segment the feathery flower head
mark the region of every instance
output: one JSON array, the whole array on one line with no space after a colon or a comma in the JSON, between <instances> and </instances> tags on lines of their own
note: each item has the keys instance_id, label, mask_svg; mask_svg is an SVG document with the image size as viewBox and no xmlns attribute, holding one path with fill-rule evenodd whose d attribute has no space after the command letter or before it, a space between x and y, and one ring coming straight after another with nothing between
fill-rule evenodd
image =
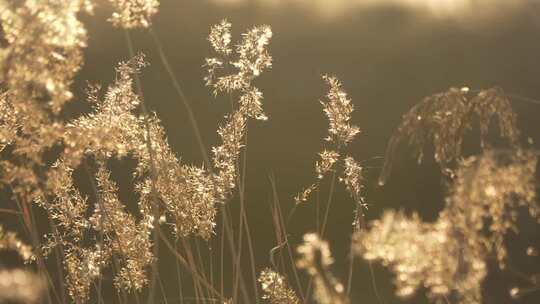
<instances>
[{"instance_id":1,"label":"feathery flower head","mask_svg":"<svg viewBox=\"0 0 540 304\"><path fill-rule=\"evenodd\" d=\"M316 301L321 304L348 304L349 302L345 294L343 284L330 272L330 267L334 261L327 242L320 239L318 235L314 233L308 233L303 236L304 243L297 247L297 252L300 256L296 262L297 268L305 269L314 281L314 291Z\"/></svg>"},{"instance_id":2,"label":"feathery flower head","mask_svg":"<svg viewBox=\"0 0 540 304\"><path fill-rule=\"evenodd\" d=\"M429 297L435 300L440 300L451 294L459 299L460 303L482 303L481 285L487 274L486 260L492 256L497 259L500 268L504 269L507 255L504 236L510 230L516 231L517 212L519 208L526 208L532 218L540 220L540 209L535 201L536 192L535 173L537 160L535 154L523 150L514 153L487 150L482 156L468 158L460 163L445 207L434 224L423 222L416 213L409 218L401 212L387 211L380 220L372 222L370 232L355 232L354 240L356 253L371 261L376 260L391 268L396 276L397 295L404 297L408 297L421 287L427 288Z\"/></svg>"},{"instance_id":3,"label":"feathery flower head","mask_svg":"<svg viewBox=\"0 0 540 304\"><path fill-rule=\"evenodd\" d=\"M43 292L47 285L43 279L38 275L28 271L20 269L14 269L8 270L3 268L0 272L0 303L20 303L35 304L39 303Z\"/></svg>"},{"instance_id":4,"label":"feathery flower head","mask_svg":"<svg viewBox=\"0 0 540 304\"><path fill-rule=\"evenodd\" d=\"M362 207L367 208L367 204L364 203L364 198L362 193L364 180L363 172L363 168L355 161L353 157L348 156L344 158L343 163L344 166L343 175L338 179L345 184L347 190L353 199L362 205Z\"/></svg>"},{"instance_id":5,"label":"feathery flower head","mask_svg":"<svg viewBox=\"0 0 540 304\"><path fill-rule=\"evenodd\" d=\"M265 25L254 27L250 30L242 35L242 39L235 47L236 55L232 56L233 50L230 45L231 43L231 24L224 19L222 22L216 25L212 26L208 40L219 57L205 59L205 66L207 70L207 74L204 78L206 86L212 87L215 97L219 93L223 92L228 93L237 93L239 97L238 106L242 113L247 116L259 120L266 120L267 118L262 109L262 94L257 88L252 85L252 81L257 77L266 69L271 67L272 63L272 58L267 50L272 34L270 27ZM234 71L231 73L223 75L218 75L218 71Z\"/></svg>"},{"instance_id":6,"label":"feathery flower head","mask_svg":"<svg viewBox=\"0 0 540 304\"><path fill-rule=\"evenodd\" d=\"M314 233L308 233L303 236L304 243L297 247L297 251L300 256L296 263L297 267L304 269L309 273L313 275L322 269L326 269L328 267L333 264L334 261L331 254L328 243L325 241L320 239L318 235Z\"/></svg>"},{"instance_id":7,"label":"feathery flower head","mask_svg":"<svg viewBox=\"0 0 540 304\"><path fill-rule=\"evenodd\" d=\"M75 74L79 69L82 63L82 48L86 46L86 30L77 17L80 12L88 8L87 2L82 0L66 1L62 0L34 1L27 0L15 5L9 1L0 1L0 21L6 43L0 52L0 60L3 64L0 78L6 85L19 111L25 110L26 114L39 119L36 124L44 119L43 106L50 108L55 114L59 113L65 103L72 99L73 95L69 88ZM35 103L30 106L29 102Z\"/></svg>"},{"instance_id":8,"label":"feathery flower head","mask_svg":"<svg viewBox=\"0 0 540 304\"><path fill-rule=\"evenodd\" d=\"M519 137L519 130L517 126L517 116L511 106L511 102L502 89L496 87L482 90L476 95L471 95L468 89L451 88L445 92L435 94L427 97L413 107L404 115L401 123L390 139L387 149L384 166L379 179L379 184L383 185L389 177L394 157L398 146L402 142L406 142L414 148L413 152L419 163L423 161L425 148L432 142L434 149L434 159L439 164L442 173L453 176L453 170L462 154L462 145L465 134L472 129L476 119L480 127L480 146L484 149L489 148L488 137L489 128L493 119L497 118L499 135L507 141L509 145L515 148L519 147L518 141Z\"/></svg>"},{"instance_id":9,"label":"feathery flower head","mask_svg":"<svg viewBox=\"0 0 540 304\"><path fill-rule=\"evenodd\" d=\"M354 107L350 99L348 99L347 94L342 88L340 81L336 77L325 75L321 77L326 82L330 89L326 96L327 100L320 103L324 106L324 111L329 121L329 135L326 139L327 141L332 142L338 145L345 145L352 141L355 135L361 132L359 128L350 124L351 114L354 109Z\"/></svg>"},{"instance_id":10,"label":"feathery flower head","mask_svg":"<svg viewBox=\"0 0 540 304\"><path fill-rule=\"evenodd\" d=\"M461 163L456 172L456 176L446 207L453 215L452 220L454 227L460 231L467 239L470 244L474 244L478 251L488 254L494 252L501 268L504 268L507 254L504 237L508 231L517 231L517 213L520 208L526 209L530 217L540 222L540 208L536 200L536 174L537 156L532 152L520 150L514 153L487 150L481 156L468 158ZM486 229L490 233L485 233Z\"/></svg>"},{"instance_id":11,"label":"feathery flower head","mask_svg":"<svg viewBox=\"0 0 540 304\"><path fill-rule=\"evenodd\" d=\"M35 256L30 246L22 242L17 236L16 232L6 231L1 224L0 227L0 251L9 250L14 251L27 263L35 260Z\"/></svg>"},{"instance_id":12,"label":"feathery flower head","mask_svg":"<svg viewBox=\"0 0 540 304\"><path fill-rule=\"evenodd\" d=\"M285 278L278 273L268 268L262 270L259 276L258 280L261 285L262 290L263 294L262 298L266 300L272 304L300 304L301 302L295 293L288 285Z\"/></svg>"},{"instance_id":13,"label":"feathery flower head","mask_svg":"<svg viewBox=\"0 0 540 304\"><path fill-rule=\"evenodd\" d=\"M382 218L371 223L371 229L367 232L357 232L354 236L355 252L369 261L380 261L395 273L396 294L400 297L407 298L411 296L421 287L427 288L429 297L433 299L440 299L454 291L458 292L464 303L477 303L481 296L480 285L487 272L487 269L482 257L472 250L461 246L461 241L453 237L451 224L446 212L442 214L436 223L423 223L417 214L407 218L402 212L388 211L383 214Z\"/></svg>"},{"instance_id":14,"label":"feathery flower head","mask_svg":"<svg viewBox=\"0 0 540 304\"><path fill-rule=\"evenodd\" d=\"M158 12L159 4L159 0L108 0L113 6L115 10L109 20L114 26L126 29L143 28L148 28L151 24L151 18Z\"/></svg>"},{"instance_id":15,"label":"feathery flower head","mask_svg":"<svg viewBox=\"0 0 540 304\"><path fill-rule=\"evenodd\" d=\"M212 26L208 38L208 40L211 44L214 50L219 54L224 55L228 55L232 53L232 49L230 46L232 34L231 36L231 30L232 24L225 19L218 24Z\"/></svg>"},{"instance_id":16,"label":"feathery flower head","mask_svg":"<svg viewBox=\"0 0 540 304\"><path fill-rule=\"evenodd\" d=\"M322 179L326 174L327 173L332 170L333 166L338 160L339 156L340 156L338 152L334 151L323 150L323 151L319 153L321 160L316 162L315 166L315 170L317 174L317 179Z\"/></svg>"},{"instance_id":17,"label":"feathery flower head","mask_svg":"<svg viewBox=\"0 0 540 304\"><path fill-rule=\"evenodd\" d=\"M305 189L295 196L294 200L296 205L300 204L307 201L308 200L311 193L317 188L316 185L317 184L311 184L311 185L305 188Z\"/></svg>"}]
</instances>

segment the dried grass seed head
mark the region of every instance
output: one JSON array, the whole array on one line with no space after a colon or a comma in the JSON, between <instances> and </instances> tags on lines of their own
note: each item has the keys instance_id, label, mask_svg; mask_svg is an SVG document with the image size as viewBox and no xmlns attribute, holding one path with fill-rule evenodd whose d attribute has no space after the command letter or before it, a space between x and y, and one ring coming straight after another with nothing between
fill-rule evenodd
<instances>
[{"instance_id":1,"label":"dried grass seed head","mask_svg":"<svg viewBox=\"0 0 540 304\"><path fill-rule=\"evenodd\" d=\"M151 19L158 11L160 2L157 0L109 0L115 10L109 20L114 26L126 29L147 28L151 26Z\"/></svg>"},{"instance_id":2,"label":"dried grass seed head","mask_svg":"<svg viewBox=\"0 0 540 304\"><path fill-rule=\"evenodd\" d=\"M463 156L462 149L463 138L467 131L471 130L474 122L478 120L480 127L480 144L482 148L489 148L487 138L490 124L494 118L498 118L499 134L514 148L518 147L519 131L517 125L517 117L511 106L511 101L500 88L492 88L479 91L476 95L471 97L471 91L451 87L448 91L429 96L413 107L404 115L401 123L391 138L388 144L385 163L379 179L379 184L384 184L389 176L397 148L401 142L406 141L413 148L413 152L419 162L423 161L424 151L429 144L433 144L435 150L434 159L440 165L442 173L452 173L458 159Z\"/></svg>"},{"instance_id":3,"label":"dried grass seed head","mask_svg":"<svg viewBox=\"0 0 540 304\"><path fill-rule=\"evenodd\" d=\"M318 235L314 233L306 233L303 238L304 242L296 248L299 256L296 262L297 267L306 270L313 279L314 285L314 296L317 303L324 304L348 304L349 301L345 294L344 288L340 281L330 272L330 267L334 261L327 242L320 239Z\"/></svg>"},{"instance_id":4,"label":"dried grass seed head","mask_svg":"<svg viewBox=\"0 0 540 304\"><path fill-rule=\"evenodd\" d=\"M280 274L268 268L262 270L259 276L258 280L261 285L261 288L263 292L262 298L267 301L271 304L300 304L301 302L296 294L288 285L285 278Z\"/></svg>"},{"instance_id":5,"label":"dried grass seed head","mask_svg":"<svg viewBox=\"0 0 540 304\"><path fill-rule=\"evenodd\" d=\"M341 82L336 77L332 76L324 75L323 79L329 87L329 91L326 96L326 100L320 101L324 108L324 112L329 121L329 134L326 140L335 144L338 146L346 145L351 142L355 135L361 132L359 128L349 123L354 107L346 92L342 88Z\"/></svg>"}]
</instances>

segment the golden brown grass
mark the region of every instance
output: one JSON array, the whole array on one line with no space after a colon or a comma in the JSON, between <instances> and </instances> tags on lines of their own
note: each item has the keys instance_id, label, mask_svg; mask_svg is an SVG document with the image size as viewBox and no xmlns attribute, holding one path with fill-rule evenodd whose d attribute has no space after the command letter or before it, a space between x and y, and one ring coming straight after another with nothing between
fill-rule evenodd
<instances>
[{"instance_id":1,"label":"golden brown grass","mask_svg":"<svg viewBox=\"0 0 540 304\"><path fill-rule=\"evenodd\" d=\"M0 180L18 208L1 211L21 219L21 234L31 241L31 247L0 226L0 252L13 252L29 264L24 271L0 264L0 302L97 303L215 302L228 303L351 303L350 292L353 287L353 254L369 266L373 289L381 303L371 262L380 262L395 274L396 295L407 299L424 287L430 300L436 303L482 303L482 284L487 275L488 260L495 260L499 270L511 269L504 237L511 231L518 233L518 211L523 210L538 223L540 212L536 197L536 151L523 149L510 99L499 87L480 91L454 88L428 97L407 112L388 146L386 160L379 182L382 186L390 177L394 154L399 143L407 142L420 163L428 146L434 146L434 158L443 173L447 195L445 206L435 222L424 222L416 213L409 215L402 211L386 211L380 219L367 223L365 217L368 205L364 192L366 170L347 148L361 129L351 122L354 105L336 76L322 76L329 90L320 103L329 123L325 146L314 166L314 182L289 201L279 202L275 177L271 177L272 196L271 213L276 241L265 267L258 270L245 203L248 133L248 125L254 122L271 123L263 109L263 93L255 86L258 76L272 67L272 58L268 50L273 33L267 25L250 28L234 43L231 23L225 20L211 27L208 39L215 55L205 59L205 82L216 98L230 101L230 109L217 129L219 141L209 152L203 144L194 114L158 38L151 30L151 19L160 5L157 0L110 1L115 11L110 19L113 26L124 28L131 59L117 64L114 81L103 91L100 86L89 86L85 98L93 111L71 119L65 118L65 105L76 97L71 91L72 82L82 64L88 36L78 14L93 11L94 1L0 1L0 21L5 42L0 53L2 92L0 96ZM146 107L139 76L148 64L143 54L135 54L130 29L146 28L158 48L159 58L188 113L205 165L184 164L168 144L167 133L158 116ZM355 205L347 278L339 278L332 269L333 260L326 231L337 182L341 182ZM136 162L132 181L139 198L135 211L127 209L119 194L119 186L111 177L111 161L127 158ZM300 204L312 204L316 192L316 231L304 231L303 241L290 237L290 218ZM168 299L160 270L160 257L167 255L175 259L178 299ZM465 135L477 122L479 127L481 154L465 158L461 147ZM504 150L490 144L488 134L493 121L497 121L499 135L509 143ZM92 188L92 198L81 194L74 172L84 171ZM49 224L45 232L38 224L36 208L42 209ZM510 290L513 297L539 289L532 277L533 288ZM113 286L118 299L104 298L104 290ZM323 181L329 184L326 203L321 203ZM282 213L282 203L291 205L288 216ZM231 204L239 204L238 214L232 214ZM56 258L56 264L45 263L48 256ZM532 246L526 253L535 254Z\"/></svg>"}]
</instances>

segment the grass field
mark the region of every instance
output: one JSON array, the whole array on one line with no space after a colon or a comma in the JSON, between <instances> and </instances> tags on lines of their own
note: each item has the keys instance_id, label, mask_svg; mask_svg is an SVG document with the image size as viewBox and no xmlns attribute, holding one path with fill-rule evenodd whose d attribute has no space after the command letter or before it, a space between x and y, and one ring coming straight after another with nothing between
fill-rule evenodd
<instances>
[{"instance_id":1,"label":"grass field","mask_svg":"<svg viewBox=\"0 0 540 304\"><path fill-rule=\"evenodd\" d=\"M536 303L540 298L538 172L540 92L537 80L539 43L538 4L534 1L503 2L467 1L270 1L46 0L0 1L0 185L0 303L414 303Z\"/></svg>"}]
</instances>

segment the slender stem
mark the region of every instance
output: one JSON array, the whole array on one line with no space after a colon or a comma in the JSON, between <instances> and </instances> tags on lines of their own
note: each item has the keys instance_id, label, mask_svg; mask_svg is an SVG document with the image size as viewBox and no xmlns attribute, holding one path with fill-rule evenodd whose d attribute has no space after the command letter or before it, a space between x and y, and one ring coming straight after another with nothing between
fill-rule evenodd
<instances>
[{"instance_id":1,"label":"slender stem","mask_svg":"<svg viewBox=\"0 0 540 304\"><path fill-rule=\"evenodd\" d=\"M358 232L362 230L367 231L367 226L364 213L362 209L363 204L361 198L355 197L355 201L357 202L357 211L360 214L357 214L358 220L357 226L356 228ZM383 299L379 293L374 271L372 261L368 261L368 265L370 273L371 283L373 289L376 297L379 304L383 304L385 303ZM352 268L353 258L351 255L351 266ZM352 248L352 242L351 244L351 250ZM352 281L352 276L351 279Z\"/></svg>"},{"instance_id":2,"label":"slender stem","mask_svg":"<svg viewBox=\"0 0 540 304\"><path fill-rule=\"evenodd\" d=\"M5 213L17 215L21 215L23 214L22 212L10 209L0 208L0 213Z\"/></svg>"},{"instance_id":3,"label":"slender stem","mask_svg":"<svg viewBox=\"0 0 540 304\"><path fill-rule=\"evenodd\" d=\"M222 227L220 237L220 291L222 295L224 292L224 257L225 237L225 231L224 227L225 217L225 212L221 212L222 218Z\"/></svg>"},{"instance_id":4,"label":"slender stem","mask_svg":"<svg viewBox=\"0 0 540 304\"><path fill-rule=\"evenodd\" d=\"M330 209L334 192L335 185L336 179L336 171L334 170L332 174L332 176L329 193L326 209L320 233L320 238L324 238L325 231L328 219Z\"/></svg>"},{"instance_id":5,"label":"slender stem","mask_svg":"<svg viewBox=\"0 0 540 304\"><path fill-rule=\"evenodd\" d=\"M241 177L240 190L240 196L241 210L240 215L243 219L243 225L240 225L240 230L245 229L249 255L251 267L251 272L252 280L256 302L259 303L259 299L257 281L257 277L255 267L255 261L253 248L251 236L247 214L245 206L245 191L247 163L248 141L248 128L246 128L245 139L243 154L243 161Z\"/></svg>"},{"instance_id":6,"label":"slender stem","mask_svg":"<svg viewBox=\"0 0 540 304\"><path fill-rule=\"evenodd\" d=\"M233 265L233 277L236 275L240 276L239 281L240 286L239 286L244 298L244 302L248 303L250 302L242 272L238 273L235 272L234 262L236 261L237 252L234 243L234 238L230 221L229 221L232 217L228 208L226 204L224 210L221 211L225 213L224 220L224 224L223 226L227 234L227 239L229 244L229 248L231 252L232 259ZM234 304L234 299L233 302Z\"/></svg>"},{"instance_id":7,"label":"slender stem","mask_svg":"<svg viewBox=\"0 0 540 304\"><path fill-rule=\"evenodd\" d=\"M103 203L100 193L87 165L84 161L82 166L90 182L91 188L94 193L98 206L99 204L99 209L103 212L102 216L104 217L104 221L108 221L108 222L113 228L114 226L111 215ZM116 238L112 238L112 242L115 242L117 247L119 250L121 255L125 257L125 252L124 248L118 238L114 237ZM128 279L132 282L134 282L133 277L130 271L127 271ZM135 294L135 300L137 304L141 303L140 302L139 295L136 291ZM112 253L113 261L120 265L116 260L116 256ZM121 267L116 267L119 269Z\"/></svg>"},{"instance_id":8,"label":"slender stem","mask_svg":"<svg viewBox=\"0 0 540 304\"><path fill-rule=\"evenodd\" d=\"M190 123L192 127L202 156L206 166L208 170L212 170L212 166L202 139L201 133L198 126L197 121L191 107L185 94L179 82L174 73L165 53L162 45L158 37L154 31L150 28L149 32L159 53L159 57L179 97L187 112Z\"/></svg>"},{"instance_id":9,"label":"slender stem","mask_svg":"<svg viewBox=\"0 0 540 304\"><path fill-rule=\"evenodd\" d=\"M183 291L182 280L181 276L180 265L178 259L175 259L176 270L178 282L178 287L179 299L180 303L183 303ZM175 252L178 252L178 241L175 241L175 245L174 246Z\"/></svg>"},{"instance_id":10,"label":"slender stem","mask_svg":"<svg viewBox=\"0 0 540 304\"><path fill-rule=\"evenodd\" d=\"M67 303L65 295L65 290L66 290L64 282L64 276L63 272L62 261L63 245L60 243L59 245L55 247L55 254L56 266L58 269L58 274L60 289L60 294L62 299L62 303ZM51 218L49 216L49 225L50 225L55 236L55 239L60 239L60 235L59 234L56 226ZM98 290L100 296L101 290Z\"/></svg>"},{"instance_id":11,"label":"slender stem","mask_svg":"<svg viewBox=\"0 0 540 304\"><path fill-rule=\"evenodd\" d=\"M256 268L255 262L254 253L251 236L251 232L250 231L246 213L244 211L243 215L244 219L244 226L246 230L247 237L246 237L248 245L248 251L250 259L251 269L252 280L256 299L256 303L259 303L260 299L258 291L257 278L256 271L255 266Z\"/></svg>"},{"instance_id":12,"label":"slender stem","mask_svg":"<svg viewBox=\"0 0 540 304\"><path fill-rule=\"evenodd\" d=\"M189 242L182 238L181 240L184 248L186 252L187 258L189 265L193 270L197 271L198 268L195 261L194 260L192 252L192 249ZM200 283L194 276L193 278L194 284L194 288L196 295L197 303L201 302L200 301L199 299L204 297L204 294ZM203 280L206 281L206 277L204 275L204 271L203 274L200 274Z\"/></svg>"},{"instance_id":13,"label":"slender stem","mask_svg":"<svg viewBox=\"0 0 540 304\"><path fill-rule=\"evenodd\" d=\"M142 86L140 78L137 73L134 76L137 93L141 101L141 106L144 116L144 122L147 135L146 144L150 159L151 190L152 204L154 219L154 226L156 230L160 230L159 215L158 194L156 185L157 179L157 172L155 164L155 152L153 149L151 141L151 132L150 123L148 119L149 115L144 98ZM156 231L153 234L153 254L156 258L152 263L152 273L147 301L147 303L154 303L155 288L156 280L159 272L158 261L157 257L159 256L159 241ZM129 53L131 57L135 56L133 44L129 30L124 30Z\"/></svg>"},{"instance_id":14,"label":"slender stem","mask_svg":"<svg viewBox=\"0 0 540 304\"><path fill-rule=\"evenodd\" d=\"M295 263L293 259L292 249L289 241L287 235L287 225L284 223L283 216L280 205L279 197L277 192L277 188L275 178L273 175L270 175L270 181L272 189L274 200L274 204L276 207L278 213L278 217L281 224L283 236L287 247L289 259L290 264L293 271L294 276L297 289L300 294L301 300L305 300L305 298L296 267ZM296 204L291 212L292 213L296 207Z\"/></svg>"},{"instance_id":15,"label":"slender stem","mask_svg":"<svg viewBox=\"0 0 540 304\"><path fill-rule=\"evenodd\" d=\"M178 253L160 229L158 232L160 238L166 246L172 252L175 257L192 275L200 284L205 286L211 293L225 303L226 299L218 291L197 272L194 268L189 266L189 263L185 259L185 258Z\"/></svg>"},{"instance_id":16,"label":"slender stem","mask_svg":"<svg viewBox=\"0 0 540 304\"><path fill-rule=\"evenodd\" d=\"M209 241L208 244L209 245L208 248L209 269L210 283L213 285L211 286L215 286L214 269L214 262L213 260L215 253L214 253L211 241Z\"/></svg>"},{"instance_id":17,"label":"slender stem","mask_svg":"<svg viewBox=\"0 0 540 304\"><path fill-rule=\"evenodd\" d=\"M25 208L18 197L18 196L10 186L11 191L16 202L22 214L23 207L28 213L29 217L27 220L29 220L28 227L30 231L30 235L32 242L33 247L37 249L36 255L39 273L45 276L50 287L52 287L52 291L56 299L56 301L60 301L60 298L55 290L53 282L48 271L44 262L42 254L40 249L40 243L38 237L38 232L35 224L36 222L32 208L32 207L29 203ZM49 288L47 288L46 291L48 303L53 303Z\"/></svg>"},{"instance_id":18,"label":"slender stem","mask_svg":"<svg viewBox=\"0 0 540 304\"><path fill-rule=\"evenodd\" d=\"M160 288L160 290L162 294L162 298L164 302L164 304L168 304L168 302L166 294L163 283L161 277L158 276L158 284Z\"/></svg>"},{"instance_id":19,"label":"slender stem","mask_svg":"<svg viewBox=\"0 0 540 304\"><path fill-rule=\"evenodd\" d=\"M202 271L202 273L203 277L213 285L213 283L211 279L209 279L206 273L206 267L204 267L205 262L204 261L201 254L201 250L199 242L199 239L195 239L195 247L197 255L196 257L198 262L198 266Z\"/></svg>"}]
</instances>

